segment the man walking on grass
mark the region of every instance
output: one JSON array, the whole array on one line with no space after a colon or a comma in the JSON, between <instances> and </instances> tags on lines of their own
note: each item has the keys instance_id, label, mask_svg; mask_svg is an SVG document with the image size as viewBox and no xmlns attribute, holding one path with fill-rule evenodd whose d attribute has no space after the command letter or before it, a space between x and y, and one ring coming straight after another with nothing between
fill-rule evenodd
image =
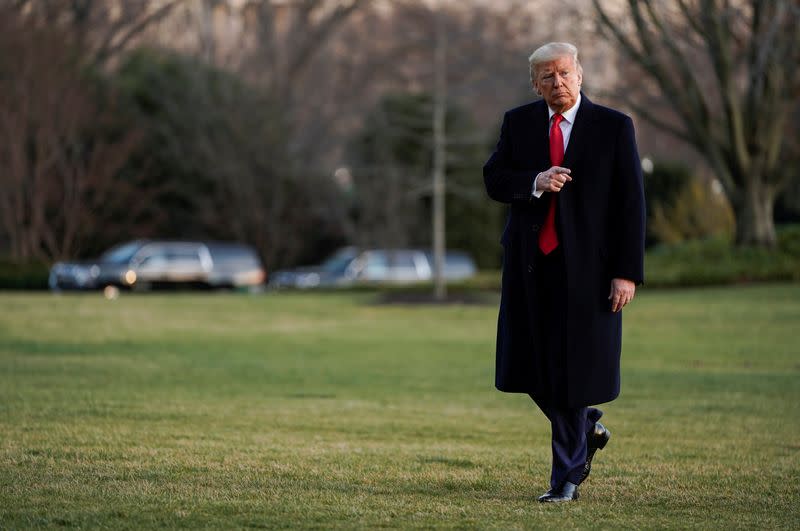
<instances>
[{"instance_id":1,"label":"man walking on grass","mask_svg":"<svg viewBox=\"0 0 800 531\"><path fill-rule=\"evenodd\" d=\"M636 285L643 282L644 228L644 201L641 168L631 118L619 112L593 103L581 92L582 72L577 49L569 43L549 43L536 50L528 59L533 90L543 99L508 111L504 117L499 142L483 169L486 190L491 199L511 205L501 240L504 250L502 293L498 323L496 358L496 387L503 392L528 393L551 422L553 456L549 490L538 499L542 502L562 502L578 499L578 487L589 474L594 453L607 444L611 433L598 421L603 412L591 406L616 399L620 391L621 311L633 298Z\"/></svg>"}]
</instances>

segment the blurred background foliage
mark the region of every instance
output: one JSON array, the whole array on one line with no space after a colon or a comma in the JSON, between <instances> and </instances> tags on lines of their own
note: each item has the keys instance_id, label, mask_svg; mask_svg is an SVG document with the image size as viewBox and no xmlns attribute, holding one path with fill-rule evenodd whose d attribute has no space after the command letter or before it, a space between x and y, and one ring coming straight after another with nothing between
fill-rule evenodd
<instances>
[{"instance_id":1,"label":"blurred background foliage","mask_svg":"<svg viewBox=\"0 0 800 531\"><path fill-rule=\"evenodd\" d=\"M431 179L435 28L444 28L447 46L446 155L446 219L448 248L467 250L488 272L499 268L501 255L498 243L506 208L485 198L480 169L496 141L502 110L530 101L526 57L534 46L553 39L573 41L580 47L587 95L620 108L636 117L640 152L655 161L645 178L648 212L649 277L659 284L752 279L795 278L800 265L795 225L800 219L800 180L798 176L797 91L773 162L784 168L779 181L764 173L766 237L773 220L779 223L776 243L732 245L762 233L741 231L748 188L676 131L679 107L628 59L643 31L634 24L620 23L610 36L599 11L580 1L444 2L438 12L422 1L321 0L296 2L203 0L162 0L57 2L16 0L0 4L0 274L2 287L41 285L41 273L55 260L90 257L120 241L139 237L232 239L254 244L269 270L318 261L342 245L428 247L431 243ZM730 21L738 43L749 42L743 23L761 8L748 2L725 7L712 1L702 25ZM786 15L783 0L769 5L779 19L764 29L783 36ZM636 3L599 2L621 17ZM697 86L714 86L711 68L690 70L709 74ZM687 23L678 16L666 19L671 30ZM708 115L708 122L726 123L731 117ZM636 91L619 90L636 78ZM683 263L689 272L668 273ZM759 145L748 147L757 159ZM782 53L797 53L781 44Z\"/></svg>"},{"instance_id":2,"label":"blurred background foliage","mask_svg":"<svg viewBox=\"0 0 800 531\"><path fill-rule=\"evenodd\" d=\"M344 242L345 211L342 207L341 193L327 176L296 167L288 155L288 139L285 134L286 112L267 91L244 82L240 77L192 58L166 51L140 49L131 54L120 67L114 80L116 89L129 108L132 122L147 134L130 160L128 170L146 176L145 186L152 194L149 233L167 238L230 239L249 242L259 249L265 262L272 264L293 263L322 241Z\"/></svg>"},{"instance_id":3,"label":"blurred background foliage","mask_svg":"<svg viewBox=\"0 0 800 531\"><path fill-rule=\"evenodd\" d=\"M654 163L651 173L645 173L645 191L647 207L647 247L658 243L675 244L685 241L716 237L728 242L732 241L735 227L734 213L718 182L712 178L694 174L684 163Z\"/></svg>"},{"instance_id":4,"label":"blurred background foliage","mask_svg":"<svg viewBox=\"0 0 800 531\"><path fill-rule=\"evenodd\" d=\"M367 247L431 247L431 187L429 171L433 160L432 139L433 97L427 93L396 93L385 96L367 116L363 130L356 136L350 148L352 159L360 162L353 170L353 188L357 191L354 200L355 243ZM449 247L469 252L481 268L496 268L498 264L498 231L504 218L505 209L502 205L486 200L483 183L476 171L484 162L490 147L474 140L485 138L466 107L451 102L445 113L446 130L450 131L446 153L446 214L447 238Z\"/></svg>"}]
</instances>

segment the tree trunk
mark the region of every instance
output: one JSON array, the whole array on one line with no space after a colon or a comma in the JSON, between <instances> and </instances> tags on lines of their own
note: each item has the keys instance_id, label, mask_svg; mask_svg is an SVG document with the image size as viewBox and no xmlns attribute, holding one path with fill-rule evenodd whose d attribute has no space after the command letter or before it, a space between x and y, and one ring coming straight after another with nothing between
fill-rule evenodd
<instances>
[{"instance_id":1,"label":"tree trunk","mask_svg":"<svg viewBox=\"0 0 800 531\"><path fill-rule=\"evenodd\" d=\"M440 302L446 299L446 283L444 275L446 240L445 214L446 170L446 138L445 121L447 102L446 69L446 37L442 9L439 5L436 12L435 67L435 85L433 119L432 127L434 136L433 155L433 211L432 222L434 262L433 266L434 298Z\"/></svg>"},{"instance_id":2,"label":"tree trunk","mask_svg":"<svg viewBox=\"0 0 800 531\"><path fill-rule=\"evenodd\" d=\"M740 246L757 246L771 248L776 246L777 240L774 222L773 209L776 197L775 191L771 187L758 183L748 186L740 200L733 204L736 215L736 244Z\"/></svg>"}]
</instances>

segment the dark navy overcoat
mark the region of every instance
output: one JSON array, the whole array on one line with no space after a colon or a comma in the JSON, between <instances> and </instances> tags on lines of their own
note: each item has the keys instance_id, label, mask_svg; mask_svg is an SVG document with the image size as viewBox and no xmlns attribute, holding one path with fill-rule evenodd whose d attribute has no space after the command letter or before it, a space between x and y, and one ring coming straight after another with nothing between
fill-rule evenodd
<instances>
[{"instance_id":1,"label":"dark navy overcoat","mask_svg":"<svg viewBox=\"0 0 800 531\"><path fill-rule=\"evenodd\" d=\"M549 355L542 350L535 322L546 308L537 308L534 278L539 232L547 211L550 193L544 193L540 199L532 197L533 182L537 174L549 168L548 109L543 99L511 110L505 114L497 147L484 167L484 183L491 199L511 205L501 240L504 250L502 293L498 322L496 357L496 386L500 391L529 393L547 401L553 378L559 378L566 406L577 407L612 401L619 395L622 312L611 313L608 297L612 278L626 278L638 284L643 283L643 267L645 216L642 176L632 120L620 112L594 104L583 94L562 165L571 170L572 179L557 195L557 227L565 264L563 293L566 303L566 341L562 355L566 370L557 374L542 374L540 356Z\"/></svg>"}]
</instances>

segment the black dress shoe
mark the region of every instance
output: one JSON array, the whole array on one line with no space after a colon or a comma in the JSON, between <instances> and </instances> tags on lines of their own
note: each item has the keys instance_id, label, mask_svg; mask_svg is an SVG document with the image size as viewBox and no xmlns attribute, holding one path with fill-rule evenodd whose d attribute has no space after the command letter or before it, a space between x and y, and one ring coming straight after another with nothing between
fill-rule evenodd
<instances>
[{"instance_id":1,"label":"black dress shoe","mask_svg":"<svg viewBox=\"0 0 800 531\"><path fill-rule=\"evenodd\" d=\"M538 498L538 501L544 503L554 503L567 502L579 499L578 486L568 481L559 489L550 489L543 495Z\"/></svg>"},{"instance_id":2,"label":"black dress shoe","mask_svg":"<svg viewBox=\"0 0 800 531\"><path fill-rule=\"evenodd\" d=\"M610 431L603 426L600 422L596 422L593 431L587 435L587 457L583 473L581 478L579 484L583 482L588 476L591 470L591 463L596 451L605 447L611 436Z\"/></svg>"}]
</instances>

